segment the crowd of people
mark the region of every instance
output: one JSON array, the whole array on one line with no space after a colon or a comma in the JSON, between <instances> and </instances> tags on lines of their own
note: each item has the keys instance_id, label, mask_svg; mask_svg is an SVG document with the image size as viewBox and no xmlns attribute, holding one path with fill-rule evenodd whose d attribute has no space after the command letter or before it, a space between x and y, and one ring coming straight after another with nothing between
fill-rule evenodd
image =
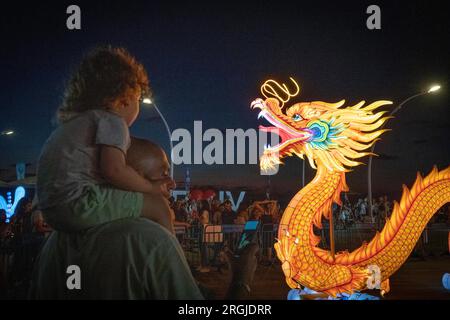
<instances>
[{"instance_id":1,"label":"crowd of people","mask_svg":"<svg viewBox=\"0 0 450 320\"><path fill-rule=\"evenodd\" d=\"M341 206L333 205L333 213L338 225L344 228L351 226L357 223L378 224L385 220L391 213L392 207L392 202L388 200L388 196L382 196L377 199L375 197L372 202L372 213L369 212L369 203L367 198L358 198L357 201L351 202L345 194L343 200L343 205Z\"/></svg>"},{"instance_id":2,"label":"crowd of people","mask_svg":"<svg viewBox=\"0 0 450 320\"><path fill-rule=\"evenodd\" d=\"M372 201L372 212L370 214L368 198L359 198L355 201L351 202L346 194L343 197L343 205L341 206L333 205L333 214L337 226L345 229L346 228L359 224L368 224L378 228L383 226L385 221L391 214L394 206L392 201L390 201L386 195L375 198ZM430 223L450 223L450 206L448 205L440 209L433 217L430 221Z\"/></svg>"},{"instance_id":3,"label":"crowd of people","mask_svg":"<svg viewBox=\"0 0 450 320\"><path fill-rule=\"evenodd\" d=\"M282 212L279 203L275 200L269 200L248 202L240 204L237 210L233 210L233 206L231 200L227 199L222 202L218 199L200 200L193 200L188 198L175 200L171 197L171 206L175 215L175 225L189 227L199 225L229 225L238 224L243 225L249 220L259 220L264 224L271 224L278 223Z\"/></svg>"},{"instance_id":4,"label":"crowd of people","mask_svg":"<svg viewBox=\"0 0 450 320\"><path fill-rule=\"evenodd\" d=\"M200 258L200 264L196 270L202 272L209 272L211 263L218 265L220 270L220 253L227 247L234 251L234 243L238 238L240 228L233 228L233 232L229 233L224 237L222 227L226 225L230 227L237 226L243 226L248 220L259 220L261 225L271 225L278 224L281 217L282 211L277 200L270 200L243 202L238 206L237 210L233 210L233 204L230 199L226 199L222 202L218 199L211 198L207 200L194 200L189 198L182 199L170 199L171 204L175 217L174 228L182 229L182 233L186 232L199 240ZM265 246L272 248L272 243L273 233L266 242L270 242ZM270 258L272 253L271 250L265 255Z\"/></svg>"},{"instance_id":5,"label":"crowd of people","mask_svg":"<svg viewBox=\"0 0 450 320\"><path fill-rule=\"evenodd\" d=\"M188 228L193 227L211 225L243 225L249 220L260 220L262 224L278 224L283 213L279 201L275 200L252 201L241 203L236 211L233 208L231 200L227 199L222 202L214 197L207 200L193 200L188 198L175 200L171 198L171 206L175 215L175 226L184 227ZM332 210L335 223L335 227L344 229L361 225L368 225L378 229L383 226L387 218L389 218L393 210L394 204L386 195L372 199L372 212L370 212L368 198L358 198L352 201L345 193L342 197L342 206L333 203ZM450 205L446 205L437 212L430 221L430 223L446 223L450 224Z\"/></svg>"}]
</instances>

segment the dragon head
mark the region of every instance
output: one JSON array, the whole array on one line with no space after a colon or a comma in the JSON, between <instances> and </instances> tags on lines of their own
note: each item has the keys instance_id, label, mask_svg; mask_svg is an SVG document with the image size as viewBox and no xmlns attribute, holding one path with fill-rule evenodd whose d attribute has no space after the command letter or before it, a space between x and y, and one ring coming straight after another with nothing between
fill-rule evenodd
<instances>
[{"instance_id":1,"label":"dragon head","mask_svg":"<svg viewBox=\"0 0 450 320\"><path fill-rule=\"evenodd\" d=\"M357 166L362 163L354 160L369 154L366 150L372 146L380 135L387 130L379 129L389 117L382 117L387 111L374 112L374 110L384 105L392 104L392 102L383 100L364 106L365 100L355 105L343 108L345 100L334 103L328 103L320 101L296 103L284 110L284 104L299 93L299 85L290 77L296 88L292 93L285 84L279 84L273 80L266 81L260 89L266 100L257 99L251 103L251 109L260 109L258 117L266 119L272 126L268 127L260 126L260 130L278 134L280 138L280 143L274 146L266 146L259 164L264 171L282 163L280 159L294 154L304 159L305 154L312 168L317 169L318 164L325 166L330 171L336 171L347 172L349 167Z\"/></svg>"}]
</instances>

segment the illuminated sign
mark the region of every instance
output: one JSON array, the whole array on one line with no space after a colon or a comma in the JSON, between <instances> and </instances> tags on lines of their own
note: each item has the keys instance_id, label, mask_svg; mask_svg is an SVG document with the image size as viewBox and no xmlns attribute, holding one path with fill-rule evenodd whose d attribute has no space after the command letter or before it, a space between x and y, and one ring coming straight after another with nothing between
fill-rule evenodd
<instances>
[{"instance_id":1,"label":"illuminated sign","mask_svg":"<svg viewBox=\"0 0 450 320\"><path fill-rule=\"evenodd\" d=\"M21 186L20 186L15 189L14 196L14 201L13 201L11 192L7 192L6 195L6 199L2 196L0 194L0 209L4 209L6 212L8 220L14 214L19 201L25 197L26 193L25 189Z\"/></svg>"}]
</instances>

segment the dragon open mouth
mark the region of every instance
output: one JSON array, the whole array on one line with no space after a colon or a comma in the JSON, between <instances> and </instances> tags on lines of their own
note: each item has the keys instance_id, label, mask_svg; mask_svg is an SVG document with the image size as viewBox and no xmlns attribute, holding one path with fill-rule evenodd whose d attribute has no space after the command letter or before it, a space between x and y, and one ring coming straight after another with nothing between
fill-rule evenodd
<instances>
[{"instance_id":1,"label":"dragon open mouth","mask_svg":"<svg viewBox=\"0 0 450 320\"><path fill-rule=\"evenodd\" d=\"M259 130L270 133L278 134L281 142L273 146L266 146L265 150L269 151L273 151L277 152L284 149L290 145L301 141L305 141L309 139L312 134L307 130L301 132L293 128L282 120L275 116L272 111L267 108L265 104L261 99L257 99L252 103L251 107L262 109L258 115L258 119L263 118L269 122L273 126L264 126L260 125Z\"/></svg>"}]
</instances>

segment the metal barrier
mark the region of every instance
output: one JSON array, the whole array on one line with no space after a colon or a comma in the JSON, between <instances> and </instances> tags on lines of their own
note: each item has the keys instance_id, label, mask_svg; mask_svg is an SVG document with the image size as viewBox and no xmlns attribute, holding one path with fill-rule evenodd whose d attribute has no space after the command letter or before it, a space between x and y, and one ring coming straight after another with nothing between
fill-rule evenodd
<instances>
[{"instance_id":1,"label":"metal barrier","mask_svg":"<svg viewBox=\"0 0 450 320\"><path fill-rule=\"evenodd\" d=\"M183 237L180 242L185 250L189 262L193 265L216 265L221 263L218 259L222 250L226 247L232 251L236 248L242 232L244 225L208 225L205 227L199 226L193 227L187 231L191 236ZM355 225L342 229L335 229L335 238L336 252L348 250L351 251L361 246L364 241L369 242L375 235L377 230L369 224L363 225ZM449 252L449 245L448 240L450 227L444 224L432 225L426 228L418 242L424 247L426 254L438 255ZM259 256L260 261L276 262L276 255L274 249L274 245L278 232L279 227L284 227L274 224L266 224L261 226L258 232ZM322 240L319 246L329 250L329 230L327 225L325 224L323 229L316 232L322 236Z\"/></svg>"},{"instance_id":2,"label":"metal barrier","mask_svg":"<svg viewBox=\"0 0 450 320\"><path fill-rule=\"evenodd\" d=\"M182 235L181 232L177 236L186 254L187 259L191 265L221 265L225 262L220 259L220 253L226 248L232 251L236 249L241 235L245 225L207 225L205 226L194 226L184 232L187 234ZM273 259L274 255L273 246L275 242L275 237L278 229L277 225L267 224L261 227L258 232L259 256L260 259Z\"/></svg>"}]
</instances>

